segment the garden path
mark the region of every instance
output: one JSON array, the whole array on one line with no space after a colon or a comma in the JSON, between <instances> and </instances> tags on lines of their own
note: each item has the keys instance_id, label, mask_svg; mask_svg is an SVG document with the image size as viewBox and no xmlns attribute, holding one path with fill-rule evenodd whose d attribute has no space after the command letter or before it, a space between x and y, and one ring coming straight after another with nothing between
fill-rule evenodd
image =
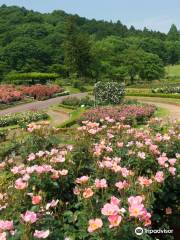
<instances>
[{"instance_id":1,"label":"garden path","mask_svg":"<svg viewBox=\"0 0 180 240\"><path fill-rule=\"evenodd\" d=\"M0 116L3 115L7 114L16 113L27 111L32 109L39 110L43 110L49 108L51 106L62 102L62 100L69 96L74 97L79 97L79 98L83 97L87 95L87 93L80 93L76 94L72 94L67 96L63 96L49 99L48 100L32 102L30 103L20 105L6 109L0 111Z\"/></svg>"},{"instance_id":2,"label":"garden path","mask_svg":"<svg viewBox=\"0 0 180 240\"><path fill-rule=\"evenodd\" d=\"M39 110L43 110L48 108L51 106L63 102L61 101L69 96L63 96L46 100L42 101L38 101L20 105L3 110L0 111L0 116L2 115L27 111L33 109ZM161 98L143 97L127 97L132 99L136 99L141 102L146 103L152 104L156 106L164 109L168 111L169 112L168 116L173 119L180 121L180 104L171 102L168 102L168 99ZM50 111L50 116L54 117L54 122L58 121L59 124L60 120L60 116L62 118L62 122L68 119L68 118L67 114L63 113L56 113L53 111L48 110ZM87 93L76 93L78 94L74 94L68 95L73 96L81 98L87 95Z\"/></svg>"},{"instance_id":3,"label":"garden path","mask_svg":"<svg viewBox=\"0 0 180 240\"><path fill-rule=\"evenodd\" d=\"M171 102L168 102L168 99L163 98L147 97L127 97L133 99L137 99L139 101L143 103L146 103L154 105L160 108L164 109L168 111L168 117L171 117L169 118L175 120L180 121L180 104Z\"/></svg>"}]
</instances>

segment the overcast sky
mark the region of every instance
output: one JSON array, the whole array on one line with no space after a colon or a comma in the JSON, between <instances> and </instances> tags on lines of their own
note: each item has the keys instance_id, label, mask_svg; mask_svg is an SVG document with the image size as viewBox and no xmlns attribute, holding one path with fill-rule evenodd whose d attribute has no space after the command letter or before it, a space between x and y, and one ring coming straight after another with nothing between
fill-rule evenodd
<instances>
[{"instance_id":1,"label":"overcast sky","mask_svg":"<svg viewBox=\"0 0 180 240\"><path fill-rule=\"evenodd\" d=\"M99 20L100 19L116 21L119 20L124 24L129 25L127 26L133 25L137 28L141 29L146 26L147 28L155 30L159 30L162 32L167 32L173 22L180 30L180 0L0 0L0 4L24 6L28 9L31 9L42 12L51 12L58 9L63 10L69 13L77 14L81 16L86 17L90 19L94 18Z\"/></svg>"}]
</instances>

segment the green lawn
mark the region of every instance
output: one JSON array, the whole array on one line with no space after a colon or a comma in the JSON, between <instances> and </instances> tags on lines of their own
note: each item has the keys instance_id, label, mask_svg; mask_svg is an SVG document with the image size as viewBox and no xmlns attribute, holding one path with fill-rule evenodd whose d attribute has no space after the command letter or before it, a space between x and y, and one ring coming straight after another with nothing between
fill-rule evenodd
<instances>
[{"instance_id":1,"label":"green lawn","mask_svg":"<svg viewBox=\"0 0 180 240\"><path fill-rule=\"evenodd\" d=\"M168 66L165 68L167 76L168 76L168 78L173 80L176 81L176 80L179 81L180 84L180 65L175 65L173 66Z\"/></svg>"}]
</instances>

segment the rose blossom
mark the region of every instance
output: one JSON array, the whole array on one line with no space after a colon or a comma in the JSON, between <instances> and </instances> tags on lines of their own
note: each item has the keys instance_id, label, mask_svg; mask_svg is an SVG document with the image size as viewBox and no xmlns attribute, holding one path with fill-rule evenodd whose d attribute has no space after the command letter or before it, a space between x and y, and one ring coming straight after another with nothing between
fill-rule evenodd
<instances>
[{"instance_id":1,"label":"rose blossom","mask_svg":"<svg viewBox=\"0 0 180 240\"><path fill-rule=\"evenodd\" d=\"M97 179L96 178L95 183L96 188L107 188L107 183L106 179Z\"/></svg>"},{"instance_id":2,"label":"rose blossom","mask_svg":"<svg viewBox=\"0 0 180 240\"><path fill-rule=\"evenodd\" d=\"M109 228L111 228L119 226L120 222L121 224L122 218L122 217L118 215L110 215L112 216L108 216L108 221L109 219L110 224Z\"/></svg>"},{"instance_id":3,"label":"rose blossom","mask_svg":"<svg viewBox=\"0 0 180 240\"><path fill-rule=\"evenodd\" d=\"M124 182L120 181L116 183L115 186L119 189L117 190L121 190L128 187L130 185L126 182L128 181L122 181Z\"/></svg>"},{"instance_id":4,"label":"rose blossom","mask_svg":"<svg viewBox=\"0 0 180 240\"><path fill-rule=\"evenodd\" d=\"M34 223L38 220L37 215L35 212L27 211L26 212L24 215L21 214L22 219L26 222Z\"/></svg>"},{"instance_id":5,"label":"rose blossom","mask_svg":"<svg viewBox=\"0 0 180 240\"><path fill-rule=\"evenodd\" d=\"M170 164L170 165L174 166L174 165L176 162L176 158L173 158L168 160Z\"/></svg>"},{"instance_id":6,"label":"rose blossom","mask_svg":"<svg viewBox=\"0 0 180 240\"><path fill-rule=\"evenodd\" d=\"M86 188L83 193L83 197L85 198L89 198L93 196L94 193L91 188Z\"/></svg>"},{"instance_id":7,"label":"rose blossom","mask_svg":"<svg viewBox=\"0 0 180 240\"><path fill-rule=\"evenodd\" d=\"M39 239L42 239L40 238L44 239L48 237L50 233L50 231L48 230L44 231L40 231L36 230L35 231L33 236Z\"/></svg>"},{"instance_id":8,"label":"rose blossom","mask_svg":"<svg viewBox=\"0 0 180 240\"><path fill-rule=\"evenodd\" d=\"M169 167L169 172L174 176L176 172L176 168L174 167Z\"/></svg>"},{"instance_id":9,"label":"rose blossom","mask_svg":"<svg viewBox=\"0 0 180 240\"><path fill-rule=\"evenodd\" d=\"M138 177L138 181L141 186L150 186L148 185L152 184L152 180L145 177L140 177L142 176Z\"/></svg>"},{"instance_id":10,"label":"rose blossom","mask_svg":"<svg viewBox=\"0 0 180 240\"><path fill-rule=\"evenodd\" d=\"M31 161L35 160L36 156L34 153L31 153L28 157L27 161Z\"/></svg>"},{"instance_id":11,"label":"rose blossom","mask_svg":"<svg viewBox=\"0 0 180 240\"><path fill-rule=\"evenodd\" d=\"M14 228L13 225L13 221L9 221L5 220L4 222L4 220L0 220L0 229L3 231L9 231L13 229Z\"/></svg>"},{"instance_id":12,"label":"rose blossom","mask_svg":"<svg viewBox=\"0 0 180 240\"><path fill-rule=\"evenodd\" d=\"M76 179L76 183L81 184L82 184L86 183L89 179L89 177L87 176L83 176L81 177Z\"/></svg>"},{"instance_id":13,"label":"rose blossom","mask_svg":"<svg viewBox=\"0 0 180 240\"><path fill-rule=\"evenodd\" d=\"M164 173L162 171L158 171L155 176L154 179L158 182L160 183L164 181Z\"/></svg>"},{"instance_id":14,"label":"rose blossom","mask_svg":"<svg viewBox=\"0 0 180 240\"><path fill-rule=\"evenodd\" d=\"M39 204L41 202L42 198L41 196L37 195L36 196L32 196L32 204L35 205Z\"/></svg>"},{"instance_id":15,"label":"rose blossom","mask_svg":"<svg viewBox=\"0 0 180 240\"><path fill-rule=\"evenodd\" d=\"M102 228L103 224L102 220L99 218L95 218L97 219L93 219L89 220L89 223L88 232L91 233L100 228Z\"/></svg>"},{"instance_id":16,"label":"rose blossom","mask_svg":"<svg viewBox=\"0 0 180 240\"><path fill-rule=\"evenodd\" d=\"M16 180L15 183L15 188L19 190L22 190L28 187L28 183L21 178L20 178Z\"/></svg>"},{"instance_id":17,"label":"rose blossom","mask_svg":"<svg viewBox=\"0 0 180 240\"><path fill-rule=\"evenodd\" d=\"M101 210L101 213L106 216L117 215L119 211L119 207L116 205L110 203L106 203Z\"/></svg>"},{"instance_id":18,"label":"rose blossom","mask_svg":"<svg viewBox=\"0 0 180 240\"><path fill-rule=\"evenodd\" d=\"M112 196L110 202L110 204L117 205L117 207L120 203L120 200L114 196Z\"/></svg>"}]
</instances>

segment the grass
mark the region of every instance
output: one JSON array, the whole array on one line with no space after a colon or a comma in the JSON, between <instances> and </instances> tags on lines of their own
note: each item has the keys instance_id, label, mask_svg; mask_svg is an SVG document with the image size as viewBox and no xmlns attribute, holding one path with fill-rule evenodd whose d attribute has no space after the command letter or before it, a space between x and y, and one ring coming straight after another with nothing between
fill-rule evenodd
<instances>
[{"instance_id":1,"label":"grass","mask_svg":"<svg viewBox=\"0 0 180 240\"><path fill-rule=\"evenodd\" d=\"M72 94L75 93L73 94L78 93L82 92L78 89L71 86L64 86L62 87L66 90L64 91L68 91Z\"/></svg>"},{"instance_id":2,"label":"grass","mask_svg":"<svg viewBox=\"0 0 180 240\"><path fill-rule=\"evenodd\" d=\"M162 108L158 108L156 112L155 113L155 117L158 117L163 118L164 117L168 117L169 113L170 112L166 109Z\"/></svg>"},{"instance_id":3,"label":"grass","mask_svg":"<svg viewBox=\"0 0 180 240\"><path fill-rule=\"evenodd\" d=\"M175 81L178 80L180 81L180 65L175 65L171 66L172 65L168 66L165 68L168 78L169 78Z\"/></svg>"},{"instance_id":4,"label":"grass","mask_svg":"<svg viewBox=\"0 0 180 240\"><path fill-rule=\"evenodd\" d=\"M80 117L86 110L86 108L80 108L76 109L77 110L71 112L70 115L70 119L66 121L58 126L56 127L61 128L68 128L74 126L74 125L77 126L76 123L77 125L77 121Z\"/></svg>"}]
</instances>

